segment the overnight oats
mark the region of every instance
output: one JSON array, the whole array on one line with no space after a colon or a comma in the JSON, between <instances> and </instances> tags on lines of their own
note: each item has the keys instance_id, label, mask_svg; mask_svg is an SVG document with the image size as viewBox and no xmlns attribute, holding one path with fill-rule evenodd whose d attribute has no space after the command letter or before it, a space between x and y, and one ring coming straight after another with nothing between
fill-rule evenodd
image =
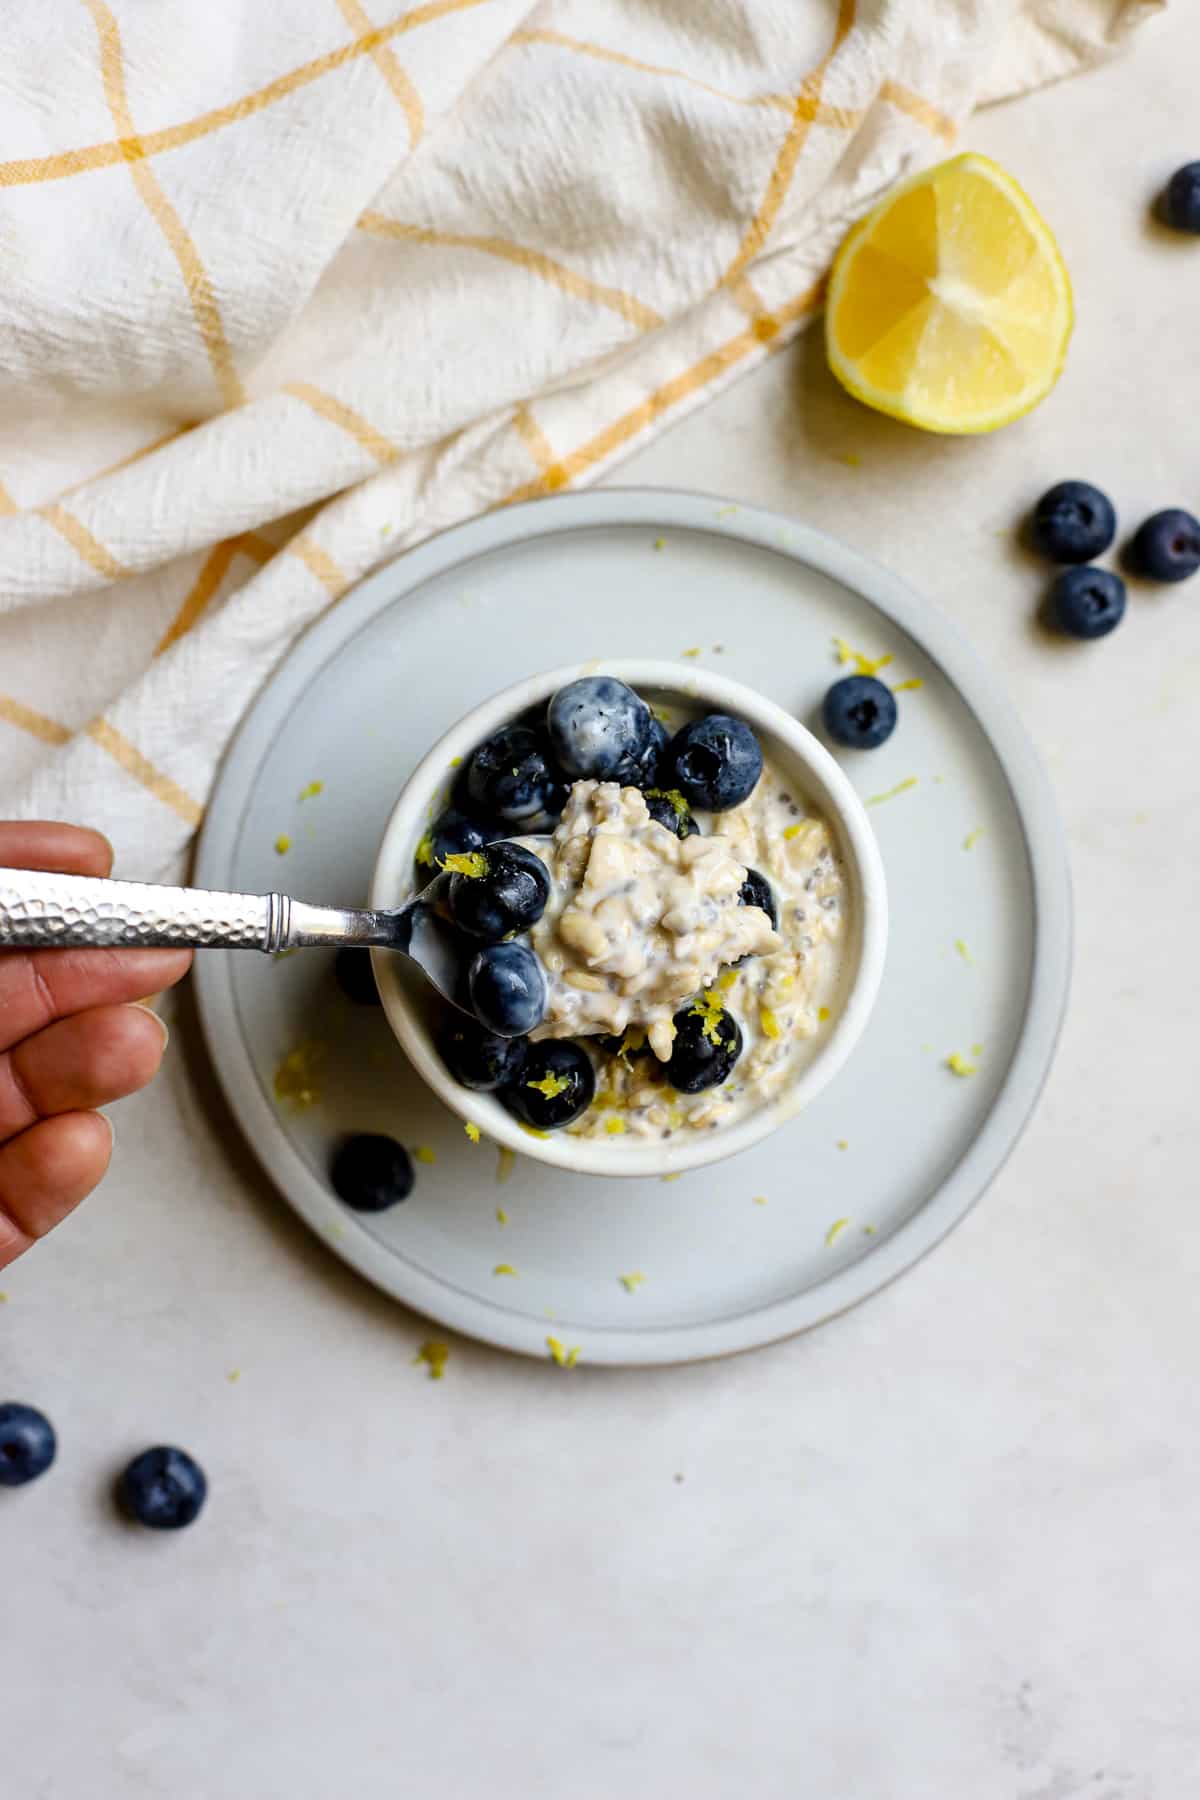
<instances>
[{"instance_id":1,"label":"overnight oats","mask_svg":"<svg viewBox=\"0 0 1200 1800\"><path fill-rule=\"evenodd\" d=\"M654 1140L721 1128L774 1101L808 1064L838 1007L848 934L844 875L830 828L768 757L745 722L720 712L686 719L678 707L656 713L640 695L610 676L575 680L552 697L545 716L514 720L476 748L456 780L454 800L424 835L416 855L420 886L443 870L448 916L473 943L465 1010L450 1013L441 1048L450 1074L467 1088L493 1092L526 1129L602 1139L630 1134Z\"/></svg>"}]
</instances>

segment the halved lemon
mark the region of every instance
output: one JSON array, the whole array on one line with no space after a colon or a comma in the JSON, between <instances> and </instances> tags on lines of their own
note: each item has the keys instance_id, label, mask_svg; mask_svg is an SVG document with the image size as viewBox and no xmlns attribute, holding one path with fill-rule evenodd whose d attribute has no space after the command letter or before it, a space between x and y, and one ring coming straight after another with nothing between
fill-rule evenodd
<instances>
[{"instance_id":1,"label":"halved lemon","mask_svg":"<svg viewBox=\"0 0 1200 1800\"><path fill-rule=\"evenodd\" d=\"M1070 281L1054 237L1026 194L1007 172L982 155L966 153L923 172L895 190L849 233L833 266L826 315L827 353L832 372L851 394L871 407L929 431L966 434L990 431L1028 412L1048 393L1062 370L1074 317Z\"/></svg>"}]
</instances>

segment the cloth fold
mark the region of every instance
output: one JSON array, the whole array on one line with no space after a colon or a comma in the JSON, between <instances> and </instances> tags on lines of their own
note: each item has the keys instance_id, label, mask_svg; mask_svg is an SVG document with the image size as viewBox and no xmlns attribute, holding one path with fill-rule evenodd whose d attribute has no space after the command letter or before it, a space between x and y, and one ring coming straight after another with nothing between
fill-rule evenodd
<instances>
[{"instance_id":1,"label":"cloth fold","mask_svg":"<svg viewBox=\"0 0 1200 1800\"><path fill-rule=\"evenodd\" d=\"M1163 0L435 0L401 8L392 0L211 0L82 0L67 8L8 0L0 167L0 815L76 817L109 832L123 873L150 879L178 874L226 741L256 691L301 630L380 560L480 510L584 483L790 340L820 307L823 274L848 224L909 170L947 154L971 109L1098 61Z\"/></svg>"}]
</instances>

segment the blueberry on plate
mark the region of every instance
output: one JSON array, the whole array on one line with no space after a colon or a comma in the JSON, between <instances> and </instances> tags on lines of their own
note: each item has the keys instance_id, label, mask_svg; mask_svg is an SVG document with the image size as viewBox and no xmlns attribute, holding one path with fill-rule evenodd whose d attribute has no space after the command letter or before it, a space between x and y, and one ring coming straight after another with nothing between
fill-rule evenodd
<instances>
[{"instance_id":1,"label":"blueberry on plate","mask_svg":"<svg viewBox=\"0 0 1200 1800\"><path fill-rule=\"evenodd\" d=\"M645 794L646 805L651 818L668 829L681 841L698 833L699 829L694 819L688 802L678 789L650 789Z\"/></svg>"},{"instance_id":2,"label":"blueberry on plate","mask_svg":"<svg viewBox=\"0 0 1200 1800\"><path fill-rule=\"evenodd\" d=\"M478 1019L487 1029L502 1037L527 1036L544 1018L548 996L544 970L532 950L519 943L509 942L486 946L477 953L468 969L468 991L472 1007Z\"/></svg>"},{"instance_id":3,"label":"blueberry on plate","mask_svg":"<svg viewBox=\"0 0 1200 1800\"><path fill-rule=\"evenodd\" d=\"M1136 572L1151 580L1164 583L1174 583L1189 578L1200 566L1200 521L1183 509L1173 508L1154 514L1140 526L1129 548L1129 564Z\"/></svg>"},{"instance_id":4,"label":"blueberry on plate","mask_svg":"<svg viewBox=\"0 0 1200 1800\"><path fill-rule=\"evenodd\" d=\"M47 1418L39 1410L21 1403L9 1402L0 1404L0 1486L14 1487L26 1484L44 1473L55 1459L57 1444L55 1431Z\"/></svg>"},{"instance_id":5,"label":"blueberry on plate","mask_svg":"<svg viewBox=\"0 0 1200 1800\"><path fill-rule=\"evenodd\" d=\"M672 786L680 791L691 806L718 812L729 810L749 798L761 774L763 764L762 751L752 731L744 722L729 715L714 713L688 723L677 733L667 751Z\"/></svg>"},{"instance_id":6,"label":"blueberry on plate","mask_svg":"<svg viewBox=\"0 0 1200 1800\"><path fill-rule=\"evenodd\" d=\"M743 1048L742 1034L737 1022L713 993L708 992L674 1015L675 1036L666 1070L667 1079L678 1092L695 1093L723 1083L729 1076Z\"/></svg>"},{"instance_id":7,"label":"blueberry on plate","mask_svg":"<svg viewBox=\"0 0 1200 1800\"><path fill-rule=\"evenodd\" d=\"M1163 195L1162 210L1166 222L1175 230L1200 235L1200 161L1182 165L1172 176Z\"/></svg>"},{"instance_id":8,"label":"blueberry on plate","mask_svg":"<svg viewBox=\"0 0 1200 1800\"><path fill-rule=\"evenodd\" d=\"M896 725L898 713L895 697L886 685L873 676L852 675L841 678L830 687L825 696L822 711L825 728L835 742L848 748L871 749L881 746L890 736Z\"/></svg>"},{"instance_id":9,"label":"blueberry on plate","mask_svg":"<svg viewBox=\"0 0 1200 1800\"><path fill-rule=\"evenodd\" d=\"M427 885L444 866L448 856L475 853L505 835L504 827L475 819L454 806L444 811L421 838L415 854L418 879L422 885Z\"/></svg>"},{"instance_id":10,"label":"blueberry on plate","mask_svg":"<svg viewBox=\"0 0 1200 1800\"><path fill-rule=\"evenodd\" d=\"M465 786L471 805L484 815L504 822L508 828L516 827L524 831L539 832L552 829L567 802L568 787L543 734L527 726L511 725L503 727L475 750L468 765Z\"/></svg>"},{"instance_id":11,"label":"blueberry on plate","mask_svg":"<svg viewBox=\"0 0 1200 1800\"><path fill-rule=\"evenodd\" d=\"M1036 549L1052 561L1067 564L1084 564L1102 554L1112 544L1116 530L1116 516L1113 506L1105 494L1090 484L1075 480L1066 480L1049 489L1037 503L1031 523L1031 538Z\"/></svg>"},{"instance_id":12,"label":"blueberry on plate","mask_svg":"<svg viewBox=\"0 0 1200 1800\"><path fill-rule=\"evenodd\" d=\"M778 912L772 888L767 878L760 871L748 869L746 879L739 891L739 899L743 905L758 907L767 915L773 928L778 928Z\"/></svg>"},{"instance_id":13,"label":"blueberry on plate","mask_svg":"<svg viewBox=\"0 0 1200 1800\"><path fill-rule=\"evenodd\" d=\"M142 1452L129 1463L119 1478L118 1495L123 1508L136 1522L155 1530L176 1530L190 1525L202 1510L207 1494L207 1481L203 1471L190 1455L176 1446L154 1446Z\"/></svg>"},{"instance_id":14,"label":"blueberry on plate","mask_svg":"<svg viewBox=\"0 0 1200 1800\"><path fill-rule=\"evenodd\" d=\"M533 852L516 843L501 842L492 845L469 860L483 864L473 872L457 871L451 875L447 899L450 913L458 928L485 941L496 942L512 933L525 931L541 918L550 895L550 878L545 864Z\"/></svg>"},{"instance_id":15,"label":"blueberry on plate","mask_svg":"<svg viewBox=\"0 0 1200 1800\"><path fill-rule=\"evenodd\" d=\"M392 1138L381 1134L359 1134L345 1138L334 1156L330 1173L331 1184L340 1199L352 1210L363 1213L379 1213L408 1198L415 1184L411 1160L406 1149Z\"/></svg>"},{"instance_id":16,"label":"blueberry on plate","mask_svg":"<svg viewBox=\"0 0 1200 1800\"><path fill-rule=\"evenodd\" d=\"M517 1079L529 1047L526 1037L500 1037L466 1015L456 1014L442 1041L442 1056L451 1074L461 1085L476 1091L491 1091Z\"/></svg>"},{"instance_id":17,"label":"blueberry on plate","mask_svg":"<svg viewBox=\"0 0 1200 1800\"><path fill-rule=\"evenodd\" d=\"M334 973L337 983L343 994L355 1004L377 1006L381 1004L374 976L369 950L350 947L345 947L337 952L334 963Z\"/></svg>"},{"instance_id":18,"label":"blueberry on plate","mask_svg":"<svg viewBox=\"0 0 1200 1800\"><path fill-rule=\"evenodd\" d=\"M502 1090L501 1098L505 1106L520 1120L537 1130L554 1130L566 1126L583 1113L592 1101L595 1091L595 1076L591 1060L580 1045L570 1040L546 1040L530 1046L524 1065L516 1082Z\"/></svg>"},{"instance_id":19,"label":"blueberry on plate","mask_svg":"<svg viewBox=\"0 0 1200 1800\"><path fill-rule=\"evenodd\" d=\"M569 779L592 779L630 783L650 737L654 718L647 704L628 685L610 676L590 676L575 680L553 694L547 710L547 728L556 761Z\"/></svg>"},{"instance_id":20,"label":"blueberry on plate","mask_svg":"<svg viewBox=\"0 0 1200 1800\"><path fill-rule=\"evenodd\" d=\"M1103 569L1084 567L1063 570L1054 581L1050 593L1050 607L1053 618L1063 632L1080 639L1095 639L1108 634L1121 622L1126 606L1126 589L1120 577Z\"/></svg>"}]
</instances>

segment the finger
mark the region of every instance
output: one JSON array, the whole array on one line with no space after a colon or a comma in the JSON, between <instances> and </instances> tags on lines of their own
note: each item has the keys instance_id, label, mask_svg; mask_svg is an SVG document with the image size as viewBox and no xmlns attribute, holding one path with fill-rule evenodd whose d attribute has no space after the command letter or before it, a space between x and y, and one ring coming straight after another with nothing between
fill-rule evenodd
<instances>
[{"instance_id":1,"label":"finger","mask_svg":"<svg viewBox=\"0 0 1200 1800\"><path fill-rule=\"evenodd\" d=\"M72 1113L44 1120L0 1148L0 1270L67 1216L104 1176L111 1156L112 1130L107 1120L97 1113Z\"/></svg>"},{"instance_id":2,"label":"finger","mask_svg":"<svg viewBox=\"0 0 1200 1800\"><path fill-rule=\"evenodd\" d=\"M135 1006L100 1007L56 1022L0 1057L0 1142L11 1139L42 1117L96 1108L144 1087L158 1070L166 1043L166 1028L150 1010Z\"/></svg>"},{"instance_id":3,"label":"finger","mask_svg":"<svg viewBox=\"0 0 1200 1800\"><path fill-rule=\"evenodd\" d=\"M105 877L110 874L113 861L113 848L101 834L92 830L57 822L43 821L31 822L12 821L0 823L0 867L55 871Z\"/></svg>"},{"instance_id":4,"label":"finger","mask_svg":"<svg viewBox=\"0 0 1200 1800\"><path fill-rule=\"evenodd\" d=\"M91 949L22 952L0 957L0 1051L6 1050L59 1019L93 1007L135 1000L170 987L181 979L191 964L191 952L185 950Z\"/></svg>"}]
</instances>

